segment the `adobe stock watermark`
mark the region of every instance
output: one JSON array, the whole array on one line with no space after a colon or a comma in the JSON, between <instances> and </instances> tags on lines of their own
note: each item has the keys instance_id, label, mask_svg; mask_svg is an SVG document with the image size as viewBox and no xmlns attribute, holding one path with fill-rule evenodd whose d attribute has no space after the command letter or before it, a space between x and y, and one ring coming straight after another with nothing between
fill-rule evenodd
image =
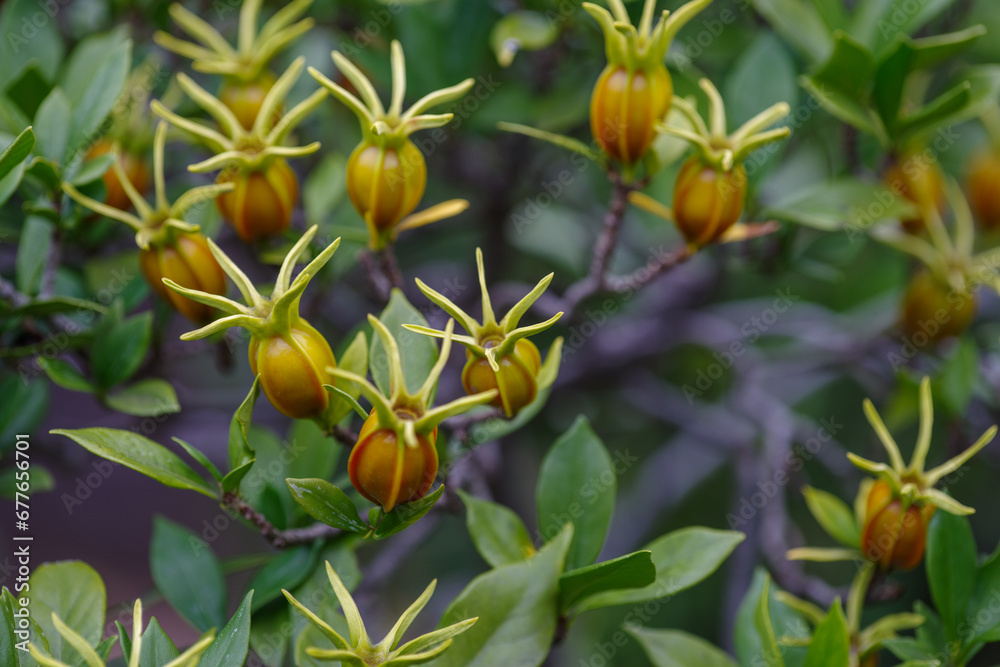
<instances>
[{"instance_id":1,"label":"adobe stock watermark","mask_svg":"<svg viewBox=\"0 0 1000 667\"><path fill-rule=\"evenodd\" d=\"M886 353L886 359L894 371L906 366L921 350L935 342L940 331L954 319L956 313L962 312L971 304L974 309L975 293L980 287L993 285L998 265L995 260L979 267L968 277L964 289L959 290L949 287L945 299L948 307L940 307L924 319L918 319L915 323L917 329L899 338L900 348Z\"/></svg>"},{"instance_id":2,"label":"adobe stock watermark","mask_svg":"<svg viewBox=\"0 0 1000 667\"><path fill-rule=\"evenodd\" d=\"M866 237L868 231L885 218L890 209L901 199L906 199L907 186L903 178L896 178L875 193L873 200L864 206L853 206L848 215L848 221L844 228L849 241L853 244L859 237ZM911 155L899 165L901 171L904 177L912 182L921 180L928 170L937 169L942 155L953 148L962 137L953 126L939 129L923 151Z\"/></svg>"},{"instance_id":3,"label":"adobe stock watermark","mask_svg":"<svg viewBox=\"0 0 1000 667\"><path fill-rule=\"evenodd\" d=\"M743 356L754 343L767 333L784 313L788 312L801 297L792 293L790 288L776 290L776 295L770 307L745 322L740 328L741 339L732 341L726 350L712 353L714 361L707 366L698 370L693 384L683 384L682 391L690 406L695 404L695 399L702 396L735 364L736 360Z\"/></svg>"},{"instance_id":4,"label":"adobe stock watermark","mask_svg":"<svg viewBox=\"0 0 1000 667\"><path fill-rule=\"evenodd\" d=\"M547 543L556 537L567 524L584 516L603 495L611 491L616 484L618 478L630 469L639 461L639 457L633 456L627 448L617 450L612 453L612 465L597 476L585 481L574 496L580 500L573 500L560 514L552 514L547 518L551 523L544 531L540 528L535 531L534 541L537 546Z\"/></svg>"},{"instance_id":5,"label":"adobe stock watermark","mask_svg":"<svg viewBox=\"0 0 1000 667\"><path fill-rule=\"evenodd\" d=\"M757 517L758 513L791 481L792 475L801 471L807 463L815 458L824 446L832 442L837 433L844 428L844 424L837 422L835 417L820 419L820 426L814 435L803 443L795 443L786 454L783 460L783 466L774 470L770 478L757 482L757 491L740 499L737 510L726 515L727 523L732 530L744 528Z\"/></svg>"}]
</instances>

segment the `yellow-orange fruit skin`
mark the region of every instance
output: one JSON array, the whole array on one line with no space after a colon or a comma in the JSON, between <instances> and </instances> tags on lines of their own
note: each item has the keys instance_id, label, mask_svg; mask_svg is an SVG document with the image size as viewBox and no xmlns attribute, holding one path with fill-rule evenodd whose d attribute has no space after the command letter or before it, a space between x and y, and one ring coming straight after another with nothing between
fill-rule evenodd
<instances>
[{"instance_id":1,"label":"yellow-orange fruit skin","mask_svg":"<svg viewBox=\"0 0 1000 667\"><path fill-rule=\"evenodd\" d=\"M526 338L516 342L513 352L497 359L500 371L494 372L487 359L467 351L467 362L462 373L462 383L467 394L471 395L495 389L500 392L491 402L492 406L503 409L507 417L512 417L533 401L537 395L537 377L541 364L540 354L536 346Z\"/></svg>"},{"instance_id":2,"label":"yellow-orange fruit skin","mask_svg":"<svg viewBox=\"0 0 1000 667\"><path fill-rule=\"evenodd\" d=\"M151 180L149 169L145 161L140 157L127 152L121 152L119 157L123 171L138 193L143 194L149 189ZM102 177L106 192L104 203L120 210L127 211L131 209L132 205L114 169L110 166ZM112 142L106 139L102 139L93 145L87 154L87 160L110 152L112 148Z\"/></svg>"},{"instance_id":3,"label":"yellow-orange fruit skin","mask_svg":"<svg viewBox=\"0 0 1000 667\"><path fill-rule=\"evenodd\" d=\"M931 505L910 505L904 512L902 501L894 496L888 483L879 479L873 485L866 500L866 514L861 537L861 550L866 558L876 563L884 570L909 570L914 568L922 561L926 548L927 528L936 508Z\"/></svg>"},{"instance_id":4,"label":"yellow-orange fruit skin","mask_svg":"<svg viewBox=\"0 0 1000 667\"><path fill-rule=\"evenodd\" d=\"M225 170L217 178L218 183L234 182L234 189L217 197L216 202L220 213L233 227L242 240L250 242L279 234L289 227L299 193L299 185L296 175L284 159L274 159L264 170Z\"/></svg>"},{"instance_id":5,"label":"yellow-orange fruit skin","mask_svg":"<svg viewBox=\"0 0 1000 667\"><path fill-rule=\"evenodd\" d=\"M419 149L407 139L398 147L382 147L369 143L363 143L356 147L349 158L347 168L347 187L349 198L362 218L370 215L372 224L380 231L391 229L416 208L423 196L427 180L427 169L425 160Z\"/></svg>"},{"instance_id":6,"label":"yellow-orange fruit skin","mask_svg":"<svg viewBox=\"0 0 1000 667\"><path fill-rule=\"evenodd\" d=\"M993 152L979 153L971 160L966 176L966 188L969 199L969 203L976 221L982 229L993 232L1000 229L1000 156Z\"/></svg>"},{"instance_id":7,"label":"yellow-orange fruit skin","mask_svg":"<svg viewBox=\"0 0 1000 667\"><path fill-rule=\"evenodd\" d=\"M936 342L949 337L958 336L968 329L976 316L977 300L973 293L956 292L929 272L922 271L912 278L903 299L901 325L908 336L915 339L921 334L927 337L928 342Z\"/></svg>"},{"instance_id":8,"label":"yellow-orange fruit skin","mask_svg":"<svg viewBox=\"0 0 1000 667\"><path fill-rule=\"evenodd\" d=\"M415 448L400 441L394 429L383 427L379 422L377 413L373 410L360 431L358 440L353 449L348 462L348 472L351 482L361 495L370 501L379 505L387 512L399 505L415 501L425 496L432 486L438 470L438 457L436 449L437 429L428 434L418 434Z\"/></svg>"},{"instance_id":9,"label":"yellow-orange fruit skin","mask_svg":"<svg viewBox=\"0 0 1000 667\"><path fill-rule=\"evenodd\" d=\"M718 239L738 221L742 213L747 193L747 177L744 165L739 165L729 172L720 171L705 162L698 156L692 156L682 166L676 179L673 201L673 216L678 229L688 242L700 246Z\"/></svg>"},{"instance_id":10,"label":"yellow-orange fruit skin","mask_svg":"<svg viewBox=\"0 0 1000 667\"><path fill-rule=\"evenodd\" d=\"M337 366L334 354L324 337L305 321L300 319L291 329L290 334L269 336L263 339L252 338L248 352L252 372L260 377L261 388L273 406L284 415L294 418L319 418L329 405L329 393L323 388L324 384L334 384L334 378L325 371L328 366Z\"/></svg>"},{"instance_id":11,"label":"yellow-orange fruit skin","mask_svg":"<svg viewBox=\"0 0 1000 667\"><path fill-rule=\"evenodd\" d=\"M275 82L274 76L265 71L253 81L247 82L229 81L225 82L220 90L218 98L231 110L244 129L248 131L252 129L264 99ZM275 113L269 128L273 126L281 116L280 107Z\"/></svg>"},{"instance_id":12,"label":"yellow-orange fruit skin","mask_svg":"<svg viewBox=\"0 0 1000 667\"><path fill-rule=\"evenodd\" d=\"M210 307L192 300L168 288L163 284L162 279L167 278L186 288L223 296L226 292L226 281L224 272L211 252L205 236L198 232L188 233L177 233L172 243L141 250L139 255L140 267L145 279L156 294L188 319L197 324L204 324L213 319L217 311Z\"/></svg>"},{"instance_id":13,"label":"yellow-orange fruit skin","mask_svg":"<svg viewBox=\"0 0 1000 667\"><path fill-rule=\"evenodd\" d=\"M593 137L606 155L626 165L634 164L644 156L650 148L656 136L656 124L665 119L670 109L673 93L672 80L665 66L658 65L646 70L631 71L623 66L609 65L601 74L592 92L590 108L590 120Z\"/></svg>"}]
</instances>

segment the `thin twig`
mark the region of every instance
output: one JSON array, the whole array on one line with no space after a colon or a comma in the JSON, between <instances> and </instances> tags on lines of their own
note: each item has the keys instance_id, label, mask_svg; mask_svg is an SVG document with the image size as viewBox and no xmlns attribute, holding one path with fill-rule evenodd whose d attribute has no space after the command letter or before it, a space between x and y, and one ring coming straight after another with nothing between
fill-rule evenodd
<instances>
[{"instance_id":1,"label":"thin twig","mask_svg":"<svg viewBox=\"0 0 1000 667\"><path fill-rule=\"evenodd\" d=\"M373 255L367 251L363 251L359 253L359 258L368 280L375 290L380 300L386 303L389 299L391 294L392 285L390 281L379 268Z\"/></svg>"},{"instance_id":2,"label":"thin twig","mask_svg":"<svg viewBox=\"0 0 1000 667\"><path fill-rule=\"evenodd\" d=\"M328 433L343 445L348 447L352 447L357 443L359 436L358 434L344 427L336 426Z\"/></svg>"},{"instance_id":3,"label":"thin twig","mask_svg":"<svg viewBox=\"0 0 1000 667\"><path fill-rule=\"evenodd\" d=\"M388 280L392 288L403 289L403 278L393 249L391 245L387 245L378 252L379 261L384 274Z\"/></svg>"},{"instance_id":4,"label":"thin twig","mask_svg":"<svg viewBox=\"0 0 1000 667\"><path fill-rule=\"evenodd\" d=\"M228 492L223 495L223 504L229 509L242 517L256 527L265 540L275 548L282 549L295 545L308 543L318 540L333 537L340 534L340 530L321 523L317 523L307 527L283 530L279 530L260 512L249 504L235 492Z\"/></svg>"}]
</instances>

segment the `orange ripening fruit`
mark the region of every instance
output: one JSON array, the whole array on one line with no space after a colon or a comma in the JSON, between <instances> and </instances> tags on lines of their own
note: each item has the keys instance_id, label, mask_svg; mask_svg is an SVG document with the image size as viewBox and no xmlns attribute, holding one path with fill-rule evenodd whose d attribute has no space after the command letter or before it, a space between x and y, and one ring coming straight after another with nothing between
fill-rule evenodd
<instances>
[{"instance_id":1,"label":"orange ripening fruit","mask_svg":"<svg viewBox=\"0 0 1000 667\"><path fill-rule=\"evenodd\" d=\"M611 65L605 68L594 87L591 98L590 115L591 128L594 139L607 155L625 165L634 164L642 158L650 148L656 136L656 124L664 120L670 109L673 93L672 80L665 66L659 64L647 70L630 71L627 67Z\"/></svg>"},{"instance_id":2,"label":"orange ripening fruit","mask_svg":"<svg viewBox=\"0 0 1000 667\"><path fill-rule=\"evenodd\" d=\"M284 415L294 418L319 418L329 405L329 395L323 384L334 385L334 378L325 371L328 366L336 366L335 356L325 338L304 320L300 319L291 328L290 334L270 336L262 340L252 337L249 349L249 360L252 372L260 377L261 388L273 406Z\"/></svg>"}]
</instances>

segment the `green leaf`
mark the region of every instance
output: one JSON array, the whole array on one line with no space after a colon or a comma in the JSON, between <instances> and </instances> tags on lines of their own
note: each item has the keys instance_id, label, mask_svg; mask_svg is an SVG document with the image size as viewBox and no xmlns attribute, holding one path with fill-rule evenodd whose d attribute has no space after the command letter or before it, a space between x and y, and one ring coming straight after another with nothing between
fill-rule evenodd
<instances>
[{"instance_id":1,"label":"green leaf","mask_svg":"<svg viewBox=\"0 0 1000 667\"><path fill-rule=\"evenodd\" d=\"M487 563L494 567L523 561L535 554L535 547L522 520L510 509L500 504L477 498L459 489L458 493L467 509L466 522L469 533L477 550Z\"/></svg>"},{"instance_id":2,"label":"green leaf","mask_svg":"<svg viewBox=\"0 0 1000 667\"><path fill-rule=\"evenodd\" d=\"M915 207L902 197L896 197L883 186L866 183L850 178L843 178L809 187L798 189L769 207L764 213L766 217L797 223L824 231L847 230L849 236L853 234L865 234L873 227L883 221L905 219L915 214Z\"/></svg>"},{"instance_id":3,"label":"green leaf","mask_svg":"<svg viewBox=\"0 0 1000 667\"><path fill-rule=\"evenodd\" d=\"M111 110L122 89L131 64L131 41L126 41L111 50L106 56L104 63L94 72L92 77L82 89L83 93L73 106L72 119L72 130L65 150L64 161L68 164L79 147L87 141L98 129Z\"/></svg>"},{"instance_id":4,"label":"green leaf","mask_svg":"<svg viewBox=\"0 0 1000 667\"><path fill-rule=\"evenodd\" d=\"M19 651L15 646L20 640L14 633L16 622L14 611L10 605L6 596L0 594L0 663L14 667L19 667Z\"/></svg>"},{"instance_id":5,"label":"green leaf","mask_svg":"<svg viewBox=\"0 0 1000 667\"><path fill-rule=\"evenodd\" d=\"M831 607L827 615L814 631L812 641L806 654L805 667L826 667L830 665L846 665L850 663L851 640L841 603L839 597Z\"/></svg>"},{"instance_id":6,"label":"green leaf","mask_svg":"<svg viewBox=\"0 0 1000 667\"><path fill-rule=\"evenodd\" d=\"M51 222L42 217L33 214L26 217L18 242L15 270L15 280L19 291L27 295L34 295L38 293L46 263L48 260L52 243L53 226Z\"/></svg>"},{"instance_id":7,"label":"green leaf","mask_svg":"<svg viewBox=\"0 0 1000 667\"><path fill-rule=\"evenodd\" d=\"M370 527L362 521L354 503L343 491L326 480L315 478L300 479L288 478L286 482L293 498L310 516L326 524L346 531L358 533L367 533Z\"/></svg>"},{"instance_id":8,"label":"green leaf","mask_svg":"<svg viewBox=\"0 0 1000 667\"><path fill-rule=\"evenodd\" d=\"M631 625L624 627L626 631L638 640L654 667L736 667L736 663L723 651L703 639L679 630L660 630Z\"/></svg>"},{"instance_id":9,"label":"green leaf","mask_svg":"<svg viewBox=\"0 0 1000 667\"><path fill-rule=\"evenodd\" d=\"M63 561L39 565L32 573L28 583L29 610L32 618L37 622L48 641L49 652L54 658L75 664L79 659L78 654L56 630L52 621L52 613L57 614L63 622L84 638L91 646L95 646L101 641L107 603L105 587L100 575L88 565L80 561Z\"/></svg>"},{"instance_id":10,"label":"green leaf","mask_svg":"<svg viewBox=\"0 0 1000 667\"><path fill-rule=\"evenodd\" d=\"M670 533L655 540L646 547L652 554L652 560L656 568L656 581L645 588L602 593L588 598L579 605L581 611L604 607L662 599L691 587L705 579L716 570L745 538L742 533L697 527L688 527Z\"/></svg>"},{"instance_id":11,"label":"green leaf","mask_svg":"<svg viewBox=\"0 0 1000 667\"><path fill-rule=\"evenodd\" d=\"M151 378L139 381L129 386L120 388L109 393L105 397L105 402L107 406L117 411L134 416L153 417L180 412L181 409L173 386L167 380L156 378Z\"/></svg>"},{"instance_id":12,"label":"green leaf","mask_svg":"<svg viewBox=\"0 0 1000 667\"><path fill-rule=\"evenodd\" d=\"M173 642L164 632L154 616L149 622L142 634L142 640L139 666L144 667L161 667L177 657L179 653Z\"/></svg>"},{"instance_id":13,"label":"green leaf","mask_svg":"<svg viewBox=\"0 0 1000 667\"><path fill-rule=\"evenodd\" d=\"M40 356L35 359L36 363L56 385L72 391L91 393L96 389L92 383L88 380L71 364L59 358L50 359Z\"/></svg>"},{"instance_id":14,"label":"green leaf","mask_svg":"<svg viewBox=\"0 0 1000 667\"><path fill-rule=\"evenodd\" d=\"M378 540L384 539L404 530L427 514L441 497L445 488L442 483L437 489L421 499L408 503L396 506L392 511L384 515L375 527L371 538Z\"/></svg>"},{"instance_id":15,"label":"green leaf","mask_svg":"<svg viewBox=\"0 0 1000 667\"><path fill-rule=\"evenodd\" d=\"M186 452L206 469L217 481L221 481L223 476L219 470L205 454L185 441L177 437L172 437L172 440L182 447Z\"/></svg>"},{"instance_id":16,"label":"green leaf","mask_svg":"<svg viewBox=\"0 0 1000 667\"><path fill-rule=\"evenodd\" d=\"M499 64L504 67L510 66L519 50L539 50L550 46L559 35L558 24L550 20L541 13L529 11L515 11L506 15L495 24L490 35L490 44Z\"/></svg>"},{"instance_id":17,"label":"green leaf","mask_svg":"<svg viewBox=\"0 0 1000 667\"><path fill-rule=\"evenodd\" d=\"M614 510L618 472L609 453L586 419L581 416L554 444L542 463L536 497L539 530L544 539L550 539L559 533L566 523L574 523L574 537L566 562L567 569L575 569L593 563L600 554Z\"/></svg>"},{"instance_id":18,"label":"green leaf","mask_svg":"<svg viewBox=\"0 0 1000 667\"><path fill-rule=\"evenodd\" d=\"M853 510L843 501L830 493L808 486L802 490L809 510L828 534L842 544L856 549L860 543L860 535Z\"/></svg>"},{"instance_id":19,"label":"green leaf","mask_svg":"<svg viewBox=\"0 0 1000 667\"><path fill-rule=\"evenodd\" d=\"M5 204L17 189L21 182L27 166L23 162L15 165L9 173L0 179L0 205Z\"/></svg>"},{"instance_id":20,"label":"green leaf","mask_svg":"<svg viewBox=\"0 0 1000 667\"><path fill-rule=\"evenodd\" d=\"M917 4L909 0L860 0L854 12L850 33L858 40L879 56L899 35L911 35L950 6L955 0L923 0Z\"/></svg>"},{"instance_id":21,"label":"green leaf","mask_svg":"<svg viewBox=\"0 0 1000 667\"><path fill-rule=\"evenodd\" d=\"M770 603L770 577L765 575L762 591L754 613L754 621L763 645L763 651L761 656L763 660L762 664L768 667L784 667L784 660L777 639L769 607Z\"/></svg>"},{"instance_id":22,"label":"green leaf","mask_svg":"<svg viewBox=\"0 0 1000 667\"><path fill-rule=\"evenodd\" d=\"M836 118L866 133L873 135L883 143L889 142L887 132L880 119L863 103L848 95L819 81L815 81L810 77L800 77L800 84L804 87L813 95L823 108Z\"/></svg>"},{"instance_id":23,"label":"green leaf","mask_svg":"<svg viewBox=\"0 0 1000 667\"><path fill-rule=\"evenodd\" d=\"M224 475L221 481L222 492L228 492L232 491L238 487L243 479L250 471L256 462L256 459L252 459Z\"/></svg>"},{"instance_id":24,"label":"green leaf","mask_svg":"<svg viewBox=\"0 0 1000 667\"><path fill-rule=\"evenodd\" d=\"M98 386L106 389L114 386L128 379L137 371L143 360L150 344L152 329L152 312L148 311L119 321L112 320L95 336L91 349L91 366Z\"/></svg>"},{"instance_id":25,"label":"green leaf","mask_svg":"<svg viewBox=\"0 0 1000 667\"><path fill-rule=\"evenodd\" d=\"M963 81L939 96L932 101L915 112L900 119L894 134L900 137L908 138L952 124L960 117L966 114L973 98L971 83Z\"/></svg>"},{"instance_id":26,"label":"green leaf","mask_svg":"<svg viewBox=\"0 0 1000 667\"><path fill-rule=\"evenodd\" d=\"M246 588L255 595L251 611L255 613L269 603L282 597L282 589L292 590L304 581L317 565L321 543L317 541L310 545L291 548L278 555L256 573Z\"/></svg>"},{"instance_id":27,"label":"green leaf","mask_svg":"<svg viewBox=\"0 0 1000 667\"><path fill-rule=\"evenodd\" d=\"M358 384L338 379L335 390L330 397L331 404L328 410L328 421L332 424L338 423L358 406L357 400L360 395L360 388ZM351 343L337 361L337 367L352 372L362 377L366 377L368 370L368 345L364 331L359 331Z\"/></svg>"},{"instance_id":28,"label":"green leaf","mask_svg":"<svg viewBox=\"0 0 1000 667\"><path fill-rule=\"evenodd\" d=\"M958 417L966 414L977 384L979 364L979 350L973 339L961 338L949 358L945 360L933 381L933 394L947 409L950 414Z\"/></svg>"},{"instance_id":29,"label":"green leaf","mask_svg":"<svg viewBox=\"0 0 1000 667\"><path fill-rule=\"evenodd\" d=\"M749 120L762 110L780 102L785 102L795 109L799 96L799 89L797 85L795 65L783 44L772 32L762 32L740 56L726 77L723 88L728 120L732 130Z\"/></svg>"},{"instance_id":30,"label":"green leaf","mask_svg":"<svg viewBox=\"0 0 1000 667\"><path fill-rule=\"evenodd\" d=\"M221 567L208 544L186 528L170 521L160 515L154 518L153 534L150 549L150 569L154 583L173 608L198 629L202 631L223 626L225 621L226 590Z\"/></svg>"},{"instance_id":31,"label":"green leaf","mask_svg":"<svg viewBox=\"0 0 1000 667\"><path fill-rule=\"evenodd\" d=\"M300 419L294 421L288 434L288 438L292 459L288 466L286 475L291 478L316 477L322 479L328 479L333 475L338 461L345 448L325 435L320 427L312 420Z\"/></svg>"},{"instance_id":32,"label":"green leaf","mask_svg":"<svg viewBox=\"0 0 1000 667\"><path fill-rule=\"evenodd\" d=\"M1000 544L993 554L977 568L973 590L969 604L967 617L971 619L977 619L974 629L974 637L967 644L974 643L975 639L985 637L1000 627L1000 616L995 611L998 598L1000 594ZM987 623L977 622L981 619L990 619Z\"/></svg>"},{"instance_id":33,"label":"green leaf","mask_svg":"<svg viewBox=\"0 0 1000 667\"><path fill-rule=\"evenodd\" d=\"M72 110L69 102L60 88L56 87L49 94L41 104L35 116L33 128L37 138L35 152L40 156L61 164L69 141L71 126Z\"/></svg>"},{"instance_id":34,"label":"green leaf","mask_svg":"<svg viewBox=\"0 0 1000 667\"><path fill-rule=\"evenodd\" d=\"M968 519L939 510L931 520L927 536L926 569L931 594L949 640L959 639L965 626L966 613L973 591L978 561L976 546Z\"/></svg>"},{"instance_id":35,"label":"green leaf","mask_svg":"<svg viewBox=\"0 0 1000 667\"><path fill-rule=\"evenodd\" d=\"M248 394L232 417L228 440L228 447L230 470L235 470L255 459L255 453L249 443L249 431L252 421L252 412L260 391L259 376L254 382Z\"/></svg>"},{"instance_id":36,"label":"green leaf","mask_svg":"<svg viewBox=\"0 0 1000 667\"><path fill-rule=\"evenodd\" d=\"M438 349L433 339L404 329L402 324L411 324L426 327L430 326L423 315L408 302L402 291L393 289L389 302L379 318L396 340L400 351L406 383L409 391L414 392L418 390L429 374L438 357ZM388 359L379 335L373 335L372 341L369 347L369 366L372 377L378 389L386 396L390 395Z\"/></svg>"},{"instance_id":37,"label":"green leaf","mask_svg":"<svg viewBox=\"0 0 1000 667\"><path fill-rule=\"evenodd\" d=\"M226 625L207 648L198 663L198 667L236 667L244 664L247 656L249 644L251 620L251 604L254 594L252 589L245 597L236 612Z\"/></svg>"},{"instance_id":38,"label":"green leaf","mask_svg":"<svg viewBox=\"0 0 1000 667\"><path fill-rule=\"evenodd\" d=\"M35 143L35 136L30 125L20 133L0 154L0 179L6 177L13 169L24 161L30 153Z\"/></svg>"},{"instance_id":39,"label":"green leaf","mask_svg":"<svg viewBox=\"0 0 1000 667\"><path fill-rule=\"evenodd\" d=\"M807 0L752 0L753 6L774 28L787 42L812 62L821 62L827 59L833 48L833 39L824 22L823 18L812 3Z\"/></svg>"},{"instance_id":40,"label":"green leaf","mask_svg":"<svg viewBox=\"0 0 1000 667\"><path fill-rule=\"evenodd\" d=\"M41 299L37 299L16 309L17 314L35 316L46 316L54 314L81 311L90 311L101 314L107 313L108 309L102 305L90 300L60 295L55 295Z\"/></svg>"},{"instance_id":41,"label":"green leaf","mask_svg":"<svg viewBox=\"0 0 1000 667\"><path fill-rule=\"evenodd\" d=\"M65 50L59 32L57 22L44 13L38 24L33 20L41 9L35 0L9 0L3 3L0 13L0 61L5 65L0 71L0 90L6 89L22 75L28 68L36 68L43 77L50 81L54 78Z\"/></svg>"},{"instance_id":42,"label":"green leaf","mask_svg":"<svg viewBox=\"0 0 1000 667\"><path fill-rule=\"evenodd\" d=\"M0 402L0 443L12 443L17 434L32 433L38 428L48 413L49 401L49 384L42 379L26 380L12 374L0 377L0 394L8 400Z\"/></svg>"},{"instance_id":43,"label":"green leaf","mask_svg":"<svg viewBox=\"0 0 1000 667\"><path fill-rule=\"evenodd\" d=\"M217 498L217 492L176 455L162 446L134 432L107 428L88 428L74 430L54 429L50 433L69 437L92 453L130 468L155 479L169 487L193 490L212 498Z\"/></svg>"},{"instance_id":44,"label":"green leaf","mask_svg":"<svg viewBox=\"0 0 1000 667\"><path fill-rule=\"evenodd\" d=\"M594 595L605 592L643 588L655 582L656 576L656 568L651 559L651 551L640 551L607 561L565 572L560 578L559 586L560 600L560 610L564 613L582 600Z\"/></svg>"},{"instance_id":45,"label":"green leaf","mask_svg":"<svg viewBox=\"0 0 1000 667\"><path fill-rule=\"evenodd\" d=\"M73 172L72 177L68 178L69 182L78 188L93 182L103 177L106 172L111 168L114 161L114 157L111 153L106 153L82 162L80 166Z\"/></svg>"},{"instance_id":46,"label":"green leaf","mask_svg":"<svg viewBox=\"0 0 1000 667\"><path fill-rule=\"evenodd\" d=\"M474 579L445 610L438 627L443 627L474 617L479 619L469 630L456 637L450 648L435 661L435 667L536 667L542 664L550 651L555 631L558 606L558 581L572 537L573 528L568 524L546 547L529 560L498 567Z\"/></svg>"},{"instance_id":47,"label":"green leaf","mask_svg":"<svg viewBox=\"0 0 1000 667\"><path fill-rule=\"evenodd\" d=\"M875 60L870 50L842 31L837 31L834 36L834 50L828 61L811 76L811 80L818 86L831 88L849 98L864 100L870 87L872 78L875 72Z\"/></svg>"}]
</instances>

